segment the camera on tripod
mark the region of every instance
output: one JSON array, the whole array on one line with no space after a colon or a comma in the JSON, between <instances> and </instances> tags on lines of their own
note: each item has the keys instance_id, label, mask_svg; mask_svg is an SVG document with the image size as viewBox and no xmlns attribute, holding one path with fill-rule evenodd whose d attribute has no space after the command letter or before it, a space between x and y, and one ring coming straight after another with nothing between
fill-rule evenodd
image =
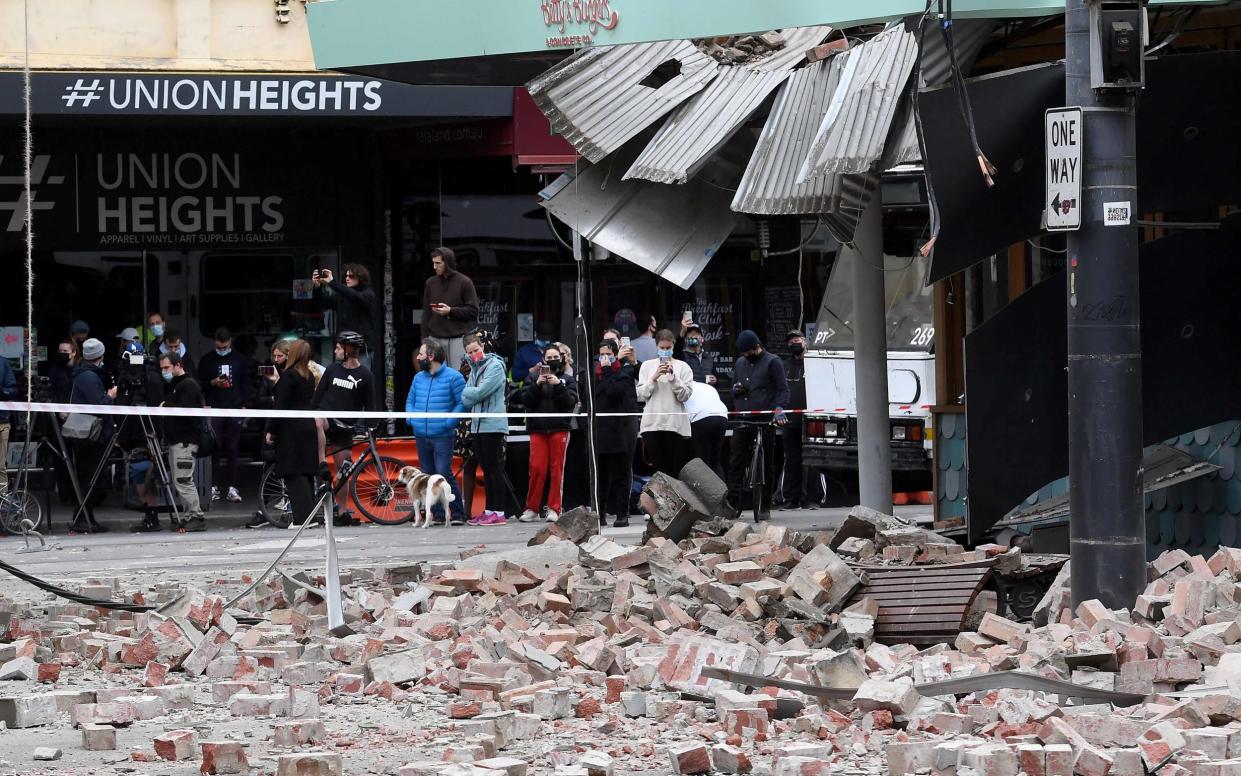
<instances>
[{"instance_id":1,"label":"camera on tripod","mask_svg":"<svg viewBox=\"0 0 1241 776\"><path fill-rule=\"evenodd\" d=\"M117 377L117 394L116 403L128 406L146 406L148 402L148 395L150 383L149 370L155 368L155 361L150 357L142 353L132 352L124 352L121 356L120 366Z\"/></svg>"}]
</instances>

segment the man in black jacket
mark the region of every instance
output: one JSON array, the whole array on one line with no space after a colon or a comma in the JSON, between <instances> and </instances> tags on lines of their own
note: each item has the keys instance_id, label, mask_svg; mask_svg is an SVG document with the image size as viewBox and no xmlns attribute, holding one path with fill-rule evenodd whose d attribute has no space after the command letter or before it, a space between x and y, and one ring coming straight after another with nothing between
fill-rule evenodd
<instances>
[{"instance_id":1,"label":"man in black jacket","mask_svg":"<svg viewBox=\"0 0 1241 776\"><path fill-rule=\"evenodd\" d=\"M323 309L332 309L336 311L335 329L338 333L349 331L358 333L366 343L373 345L378 342L376 334L378 307L377 296L370 286L369 272L362 264L348 263L343 266L344 283L335 280L333 271L325 269L317 270L313 274L315 298ZM365 351L358 357L363 366L373 371L372 351Z\"/></svg>"},{"instance_id":2,"label":"man in black jacket","mask_svg":"<svg viewBox=\"0 0 1241 776\"><path fill-rule=\"evenodd\" d=\"M760 413L742 416L733 431L729 472L730 498L740 507L751 493L744 485L755 444L762 444L764 452L764 486L756 521L770 520L770 506L775 480L774 453L774 428L771 424L782 427L788 422L784 409L789 405L790 393L783 365L779 358L764 349L757 335L747 328L738 335L737 348L741 355L735 362L733 388L736 411Z\"/></svg>"},{"instance_id":3,"label":"man in black jacket","mask_svg":"<svg viewBox=\"0 0 1241 776\"><path fill-rule=\"evenodd\" d=\"M251 377L254 367L253 359L232 348L232 333L222 326L214 334L215 349L201 358L198 365L198 380L211 407L225 409L240 409L252 401L253 383ZM231 502L240 502L242 499L236 487L238 462L242 423L241 418L212 418L212 427L218 442L215 460L215 484L212 490L212 500L217 502L222 496Z\"/></svg>"},{"instance_id":4,"label":"man in black jacket","mask_svg":"<svg viewBox=\"0 0 1241 776\"><path fill-rule=\"evenodd\" d=\"M804 509L816 506L823 496L817 472L810 472L809 478L802 464L804 412L793 412L782 430L784 457L783 491L784 499L784 509ZM786 333L786 344L791 356L783 361L790 390L790 401L787 409L804 411L807 407L805 356L807 345L805 334L798 329Z\"/></svg>"},{"instance_id":5,"label":"man in black jacket","mask_svg":"<svg viewBox=\"0 0 1241 776\"><path fill-rule=\"evenodd\" d=\"M180 522L174 521L173 530L199 532L206 530L205 518L194 481L194 467L202 431L202 419L198 417L173 417L165 419L164 428L168 470L181 503ZM175 353L161 355L160 364L161 377L169 389L163 406L190 409L200 409L204 406L202 389L197 381L186 373L181 357ZM147 509L142 523L133 528L137 531L159 531L160 527L157 513ZM147 490L152 489L155 467L148 470Z\"/></svg>"},{"instance_id":6,"label":"man in black jacket","mask_svg":"<svg viewBox=\"0 0 1241 776\"><path fill-rule=\"evenodd\" d=\"M703 333L699 325L691 322L682 321L682 329L683 349L677 357L686 362L690 367L693 373L695 382L702 382L715 386L717 382L717 378L714 373L715 366L713 356L704 350L704 342Z\"/></svg>"}]
</instances>

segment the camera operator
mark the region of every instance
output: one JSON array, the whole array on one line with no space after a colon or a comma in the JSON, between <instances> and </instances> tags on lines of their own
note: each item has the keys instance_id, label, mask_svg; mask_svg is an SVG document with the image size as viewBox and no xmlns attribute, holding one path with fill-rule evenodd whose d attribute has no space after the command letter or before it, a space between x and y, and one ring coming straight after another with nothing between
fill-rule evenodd
<instances>
[{"instance_id":1,"label":"camera operator","mask_svg":"<svg viewBox=\"0 0 1241 776\"><path fill-rule=\"evenodd\" d=\"M164 439L167 446L166 456L169 473L182 507L180 524L171 526L173 530L200 532L207 529L194 478L194 469L203 421L198 417L167 417L164 423ZM169 387L164 406L188 409L201 409L204 405L203 392L198 382L186 373L182 359L175 352L160 356L159 367L162 381ZM143 532L160 531L158 514L148 509L140 525L134 526L133 530ZM153 487L152 480L148 478L147 491Z\"/></svg>"},{"instance_id":2,"label":"camera operator","mask_svg":"<svg viewBox=\"0 0 1241 776\"><path fill-rule=\"evenodd\" d=\"M82 362L75 368L70 400L71 404L94 405L112 405L119 390L114 386L105 390L102 363L105 353L105 347L99 339L89 338L82 343ZM78 480L84 485L89 482L101 460L106 446L114 428L112 417L108 415L99 415L100 431L98 439L74 439L72 445ZM95 521L92 504L88 494L83 494L87 502L81 506L85 521L78 517L70 527L71 531L107 532L108 528Z\"/></svg>"},{"instance_id":3,"label":"camera operator","mask_svg":"<svg viewBox=\"0 0 1241 776\"><path fill-rule=\"evenodd\" d=\"M116 371L116 385L118 389L116 403L126 406L159 406L164 397L163 385L160 377L158 364L154 356L148 356L140 342L130 341L124 346Z\"/></svg>"}]
</instances>

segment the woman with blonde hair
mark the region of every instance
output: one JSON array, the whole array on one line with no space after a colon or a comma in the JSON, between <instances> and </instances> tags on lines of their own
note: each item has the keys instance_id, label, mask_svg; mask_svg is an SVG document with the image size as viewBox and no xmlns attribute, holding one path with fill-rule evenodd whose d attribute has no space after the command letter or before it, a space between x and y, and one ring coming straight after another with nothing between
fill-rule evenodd
<instances>
[{"instance_id":1,"label":"woman with blonde hair","mask_svg":"<svg viewBox=\"0 0 1241 776\"><path fill-rule=\"evenodd\" d=\"M319 472L318 431L314 418L273 418L268 425L267 442L275 448L274 473L283 479L287 494L292 504L294 522L304 521L313 507L313 478ZM314 384L309 366L311 351L309 344L301 339L289 343L285 368L275 387L275 410L310 410L314 391Z\"/></svg>"}]
</instances>

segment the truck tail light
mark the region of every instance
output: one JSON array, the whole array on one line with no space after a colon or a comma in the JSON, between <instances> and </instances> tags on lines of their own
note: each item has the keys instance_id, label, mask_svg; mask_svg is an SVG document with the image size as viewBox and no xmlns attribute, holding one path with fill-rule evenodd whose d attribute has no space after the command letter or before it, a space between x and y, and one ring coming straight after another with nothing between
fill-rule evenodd
<instances>
[{"instance_id":1,"label":"truck tail light","mask_svg":"<svg viewBox=\"0 0 1241 776\"><path fill-rule=\"evenodd\" d=\"M809 420L806 425L806 432L808 436L821 438L825 435L824 433L825 421L821 420Z\"/></svg>"}]
</instances>

